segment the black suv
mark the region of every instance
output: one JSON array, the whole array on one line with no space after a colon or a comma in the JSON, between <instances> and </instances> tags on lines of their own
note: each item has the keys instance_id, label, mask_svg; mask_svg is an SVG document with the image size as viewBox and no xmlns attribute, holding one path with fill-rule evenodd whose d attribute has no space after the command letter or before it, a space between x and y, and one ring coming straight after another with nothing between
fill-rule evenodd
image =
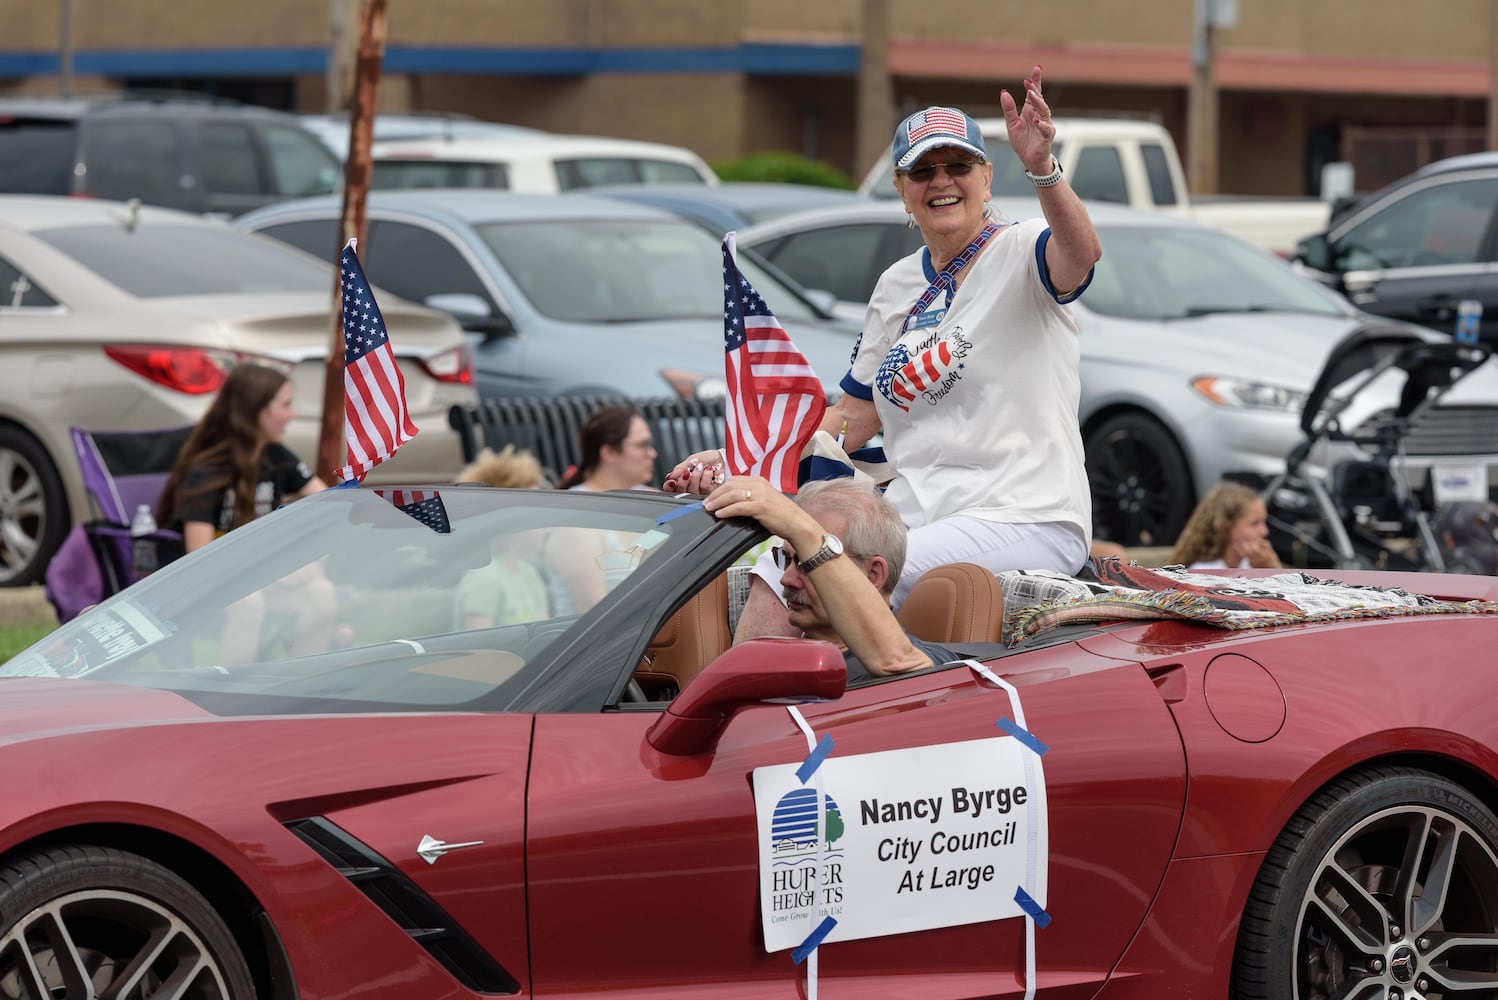
<instances>
[{"instance_id":1,"label":"black suv","mask_svg":"<svg viewBox=\"0 0 1498 1000\"><path fill-rule=\"evenodd\" d=\"M0 192L87 196L120 200L138 198L145 203L196 212L235 215L279 200L331 192L338 182L341 166L334 155L292 115L263 108L204 100L120 97L95 99L0 99Z\"/></svg>"},{"instance_id":2,"label":"black suv","mask_svg":"<svg viewBox=\"0 0 1498 1000\"><path fill-rule=\"evenodd\" d=\"M1366 311L1427 326L1450 335L1455 331L1459 304L1469 300L1482 303L1481 341L1498 347L1498 153L1488 152L1459 156L1435 162L1365 198L1337 217L1328 231L1300 240L1295 258L1320 281L1344 293L1355 305Z\"/></svg>"}]
</instances>

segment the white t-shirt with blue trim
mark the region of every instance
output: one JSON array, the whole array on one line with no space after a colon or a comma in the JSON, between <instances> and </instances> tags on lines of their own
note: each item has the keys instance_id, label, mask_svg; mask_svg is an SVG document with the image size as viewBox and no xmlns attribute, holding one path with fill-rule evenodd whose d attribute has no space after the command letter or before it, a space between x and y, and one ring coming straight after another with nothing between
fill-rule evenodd
<instances>
[{"instance_id":1,"label":"white t-shirt with blue trim","mask_svg":"<svg viewBox=\"0 0 1498 1000\"><path fill-rule=\"evenodd\" d=\"M935 278L925 248L893 264L881 277L871 297L862 336L842 388L859 398L872 399L883 426L885 454L898 475L886 492L909 528L917 528L957 513L1004 523L1060 522L1072 525L1091 543L1091 509L1078 416L1080 390L1078 330L1072 311L1056 297L1043 259L1050 231L1042 218L1002 228L974 260L956 294L937 294L925 313L913 318L901 336L907 315ZM1086 283L1065 298L1075 300Z\"/></svg>"}]
</instances>

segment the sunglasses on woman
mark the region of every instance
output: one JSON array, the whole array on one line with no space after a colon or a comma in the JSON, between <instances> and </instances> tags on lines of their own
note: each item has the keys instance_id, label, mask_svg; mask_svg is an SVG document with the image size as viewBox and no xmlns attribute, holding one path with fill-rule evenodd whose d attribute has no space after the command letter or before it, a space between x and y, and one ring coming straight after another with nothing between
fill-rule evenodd
<instances>
[{"instance_id":1,"label":"sunglasses on woman","mask_svg":"<svg viewBox=\"0 0 1498 1000\"><path fill-rule=\"evenodd\" d=\"M905 172L908 178L919 183L927 183L934 178L938 169L944 169L948 177L957 178L966 176L977 166L976 162L968 160L961 160L917 166Z\"/></svg>"}]
</instances>

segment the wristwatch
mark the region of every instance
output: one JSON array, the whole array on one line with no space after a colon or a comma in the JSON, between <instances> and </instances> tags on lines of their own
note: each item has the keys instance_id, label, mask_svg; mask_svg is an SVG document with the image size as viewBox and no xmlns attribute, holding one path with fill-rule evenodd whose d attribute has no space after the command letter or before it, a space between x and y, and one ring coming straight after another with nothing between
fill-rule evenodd
<instances>
[{"instance_id":1,"label":"wristwatch","mask_svg":"<svg viewBox=\"0 0 1498 1000\"><path fill-rule=\"evenodd\" d=\"M1025 175L1035 187L1040 188L1053 186L1059 183L1062 178L1062 169L1058 159L1052 156L1053 170L1049 175L1035 175L1025 169Z\"/></svg>"},{"instance_id":2,"label":"wristwatch","mask_svg":"<svg viewBox=\"0 0 1498 1000\"><path fill-rule=\"evenodd\" d=\"M821 548L804 560L798 561L797 568L802 574L806 574L819 566L844 553L844 547L842 542L837 536L830 534L824 534Z\"/></svg>"}]
</instances>

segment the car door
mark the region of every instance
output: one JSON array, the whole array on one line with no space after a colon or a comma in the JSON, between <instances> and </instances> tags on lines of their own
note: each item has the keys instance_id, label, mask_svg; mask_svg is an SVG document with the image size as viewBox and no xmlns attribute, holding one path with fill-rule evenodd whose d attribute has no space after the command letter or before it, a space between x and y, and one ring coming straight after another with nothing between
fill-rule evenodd
<instances>
[{"instance_id":1,"label":"car door","mask_svg":"<svg viewBox=\"0 0 1498 1000\"><path fill-rule=\"evenodd\" d=\"M478 261L449 233L416 220L385 216L371 219L366 253L360 255L370 282L408 300L447 310L448 304L442 300L430 301L433 296L466 296L483 304L487 317L460 310L452 313L473 339L476 373L481 396L508 395L532 391L533 378L528 377L530 341L512 327L504 332L485 333L485 323L510 321L508 313L502 308Z\"/></svg>"},{"instance_id":2,"label":"car door","mask_svg":"<svg viewBox=\"0 0 1498 1000\"><path fill-rule=\"evenodd\" d=\"M124 116L84 118L80 158L85 170L78 191L99 198L122 201L139 198L142 203L192 211L203 211L205 206L194 175L185 155L186 145L180 124L164 117Z\"/></svg>"},{"instance_id":3,"label":"car door","mask_svg":"<svg viewBox=\"0 0 1498 1000\"><path fill-rule=\"evenodd\" d=\"M267 177L263 203L327 194L334 191L340 176L340 165L336 157L314 136L300 127L272 122L259 124L255 132L262 147Z\"/></svg>"},{"instance_id":4,"label":"car door","mask_svg":"<svg viewBox=\"0 0 1498 1000\"><path fill-rule=\"evenodd\" d=\"M252 128L244 121L220 121L204 118L196 121L185 133L190 139L192 170L206 210L225 216L235 216L266 203L268 185Z\"/></svg>"},{"instance_id":5,"label":"car door","mask_svg":"<svg viewBox=\"0 0 1498 1000\"><path fill-rule=\"evenodd\" d=\"M675 756L658 752L645 737L658 711L538 716L528 791L527 850L534 995L581 998L608 986L638 996L737 998L797 995L796 981L806 973L787 950L766 951L759 888L760 835L756 826L755 769L804 762L808 743L784 704L743 707L724 726L715 746L699 754ZM1141 667L1063 644L1005 657L993 666L1019 690L1028 729L1049 746L1042 759L1048 804L1048 927L1037 936L1038 998L1074 1000L1094 996L1149 908L1176 836L1186 789L1183 752L1166 708ZM1025 995L1025 917L1015 917L825 943L819 950L819 984L823 997L1017 998ZM1005 737L997 723L1014 715L1008 695L961 664L857 687L834 701L798 706L817 739L832 737L831 755L856 765L873 754ZM935 857L890 838L881 877L901 879L958 863L952 850ZM1016 885L953 886L934 872L920 890L965 906L977 891L1014 898ZM838 803L846 824L877 823L883 806L862 801ZM945 795L942 773L931 775L930 786Z\"/></svg>"},{"instance_id":6,"label":"car door","mask_svg":"<svg viewBox=\"0 0 1498 1000\"><path fill-rule=\"evenodd\" d=\"M1469 171L1432 177L1358 213L1333 230L1329 239L1332 264L1350 301L1368 312L1418 323L1448 334L1453 333L1458 303L1468 299L1480 300L1485 308L1481 336L1488 343L1498 343L1498 270L1494 263L1494 212L1498 205L1498 171Z\"/></svg>"}]
</instances>

